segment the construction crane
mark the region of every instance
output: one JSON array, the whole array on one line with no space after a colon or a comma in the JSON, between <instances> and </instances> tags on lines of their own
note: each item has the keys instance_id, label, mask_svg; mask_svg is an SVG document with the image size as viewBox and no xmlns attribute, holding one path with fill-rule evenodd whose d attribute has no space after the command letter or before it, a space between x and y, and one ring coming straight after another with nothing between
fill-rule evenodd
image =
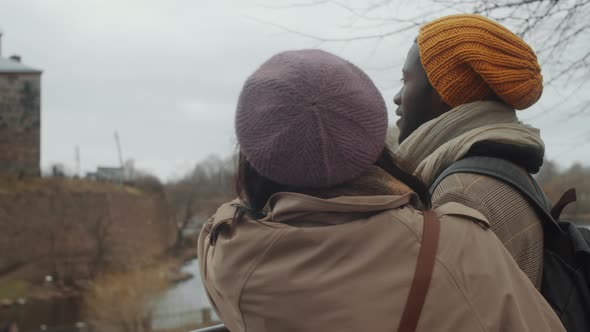
<instances>
[{"instance_id":1,"label":"construction crane","mask_svg":"<svg viewBox=\"0 0 590 332\"><path fill-rule=\"evenodd\" d=\"M120 166L123 170L124 164L123 159L121 146L119 136L117 131L116 130L114 134L117 147L119 160L120 164Z\"/></svg>"},{"instance_id":2,"label":"construction crane","mask_svg":"<svg viewBox=\"0 0 590 332\"><path fill-rule=\"evenodd\" d=\"M76 145L75 150L75 156L76 170L76 174L79 178L81 175L81 167L80 154L80 150L78 145Z\"/></svg>"}]
</instances>

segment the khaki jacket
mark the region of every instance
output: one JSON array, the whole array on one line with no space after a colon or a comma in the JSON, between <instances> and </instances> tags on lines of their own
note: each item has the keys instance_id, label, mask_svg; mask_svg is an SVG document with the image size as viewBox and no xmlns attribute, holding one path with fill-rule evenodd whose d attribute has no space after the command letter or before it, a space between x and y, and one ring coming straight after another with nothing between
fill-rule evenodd
<instances>
[{"instance_id":1,"label":"khaki jacket","mask_svg":"<svg viewBox=\"0 0 590 332\"><path fill-rule=\"evenodd\" d=\"M529 278L538 290L540 289L543 275L543 224L531 203L519 192L508 184L488 176L466 173L456 173L447 177L438 185L433 194L432 201L434 205L440 205L450 202L455 202L475 209L484 215L490 222L491 229L503 244L521 269Z\"/></svg>"},{"instance_id":2,"label":"khaki jacket","mask_svg":"<svg viewBox=\"0 0 590 332\"><path fill-rule=\"evenodd\" d=\"M272 196L267 206L268 215L260 221L244 218L238 223L232 222L236 208L229 203L221 207L215 216L204 227L199 238L199 261L202 279L214 309L232 332L301 331L396 331L413 276L422 234L422 214L410 205L412 194L400 196L365 196L324 199L293 193L279 193ZM449 203L435 208L441 224L439 244L431 284L416 331L565 331L553 311L518 267L489 227L487 219L479 212L456 203Z\"/></svg>"}]
</instances>

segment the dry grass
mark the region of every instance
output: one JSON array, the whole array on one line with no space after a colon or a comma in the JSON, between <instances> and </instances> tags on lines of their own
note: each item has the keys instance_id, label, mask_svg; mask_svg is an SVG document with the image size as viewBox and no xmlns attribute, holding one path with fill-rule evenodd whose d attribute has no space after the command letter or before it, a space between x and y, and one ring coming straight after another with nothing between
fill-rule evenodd
<instances>
[{"instance_id":1,"label":"dry grass","mask_svg":"<svg viewBox=\"0 0 590 332\"><path fill-rule=\"evenodd\" d=\"M84 298L86 317L99 331L119 332L141 332L150 331L152 304L155 298L169 286L166 276L168 269L167 264L155 267L141 268L135 268L123 273L114 273L98 278L92 285L89 291Z\"/></svg>"},{"instance_id":2,"label":"dry grass","mask_svg":"<svg viewBox=\"0 0 590 332\"><path fill-rule=\"evenodd\" d=\"M28 282L20 280L6 280L4 281L0 281L0 299L10 299L14 300L20 297L26 297L30 287L30 285Z\"/></svg>"}]
</instances>

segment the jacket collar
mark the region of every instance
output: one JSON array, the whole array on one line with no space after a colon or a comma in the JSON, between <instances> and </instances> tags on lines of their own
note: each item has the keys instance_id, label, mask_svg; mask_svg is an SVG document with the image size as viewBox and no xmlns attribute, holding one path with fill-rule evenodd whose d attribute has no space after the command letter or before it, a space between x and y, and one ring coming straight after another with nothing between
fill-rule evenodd
<instances>
[{"instance_id":1,"label":"jacket collar","mask_svg":"<svg viewBox=\"0 0 590 332\"><path fill-rule=\"evenodd\" d=\"M280 192L271 196L265 208L266 216L259 221L302 225L312 223L319 226L339 224L356 220L362 217L366 217L387 210L398 208L416 201L417 197L415 193L399 195L365 196L345 196L328 199L324 199L302 194L286 192ZM241 203L237 199L220 207L214 217L213 227L216 228L233 220Z\"/></svg>"},{"instance_id":2,"label":"jacket collar","mask_svg":"<svg viewBox=\"0 0 590 332\"><path fill-rule=\"evenodd\" d=\"M366 217L387 210L398 208L408 204L417 199L415 192L402 195L358 196L343 196L334 198L326 199L295 193L280 192L273 195L269 200L264 210L267 214L263 221L285 223L307 223L311 222L320 225L330 225L348 222L356 220L360 217Z\"/></svg>"}]
</instances>

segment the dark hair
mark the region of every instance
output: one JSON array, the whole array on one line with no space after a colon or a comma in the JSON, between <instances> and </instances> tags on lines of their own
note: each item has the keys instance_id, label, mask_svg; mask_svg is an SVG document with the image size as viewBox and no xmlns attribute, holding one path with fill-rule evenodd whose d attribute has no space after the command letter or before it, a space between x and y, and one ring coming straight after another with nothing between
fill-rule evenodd
<instances>
[{"instance_id":1,"label":"dark hair","mask_svg":"<svg viewBox=\"0 0 590 332\"><path fill-rule=\"evenodd\" d=\"M276 193L281 192L299 192L303 189L284 185L275 182L265 177L258 173L242 153L239 154L235 184L237 196L245 205L245 209L255 218L262 215L262 210L271 196ZM401 165L402 164L386 146L381 155L375 164L384 170L392 176L405 184L417 194L422 202L426 206L430 206L430 194L428 189L420 180L403 169Z\"/></svg>"},{"instance_id":2,"label":"dark hair","mask_svg":"<svg viewBox=\"0 0 590 332\"><path fill-rule=\"evenodd\" d=\"M258 212L262 210L271 196L278 192L291 191L295 191L294 188L277 183L259 174L241 152L239 153L235 185L237 195L250 211Z\"/></svg>"},{"instance_id":3,"label":"dark hair","mask_svg":"<svg viewBox=\"0 0 590 332\"><path fill-rule=\"evenodd\" d=\"M407 171L405 167L403 166L404 162L394 155L392 151L387 147L385 147L381 155L375 164L387 172L393 177L405 184L413 191L417 194L422 203L427 207L431 207L431 197L429 189L426 185L411 173Z\"/></svg>"}]
</instances>

